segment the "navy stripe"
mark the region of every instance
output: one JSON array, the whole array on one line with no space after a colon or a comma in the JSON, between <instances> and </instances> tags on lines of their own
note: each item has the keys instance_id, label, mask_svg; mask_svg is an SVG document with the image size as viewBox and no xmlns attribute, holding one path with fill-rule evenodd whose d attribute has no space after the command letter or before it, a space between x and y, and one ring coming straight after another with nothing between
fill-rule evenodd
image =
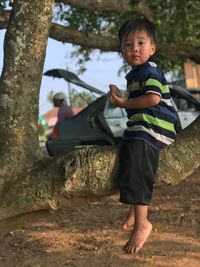
<instances>
[{"instance_id":1,"label":"navy stripe","mask_svg":"<svg viewBox=\"0 0 200 267\"><path fill-rule=\"evenodd\" d=\"M142 95L143 95L143 94L142 90L136 90L138 91L134 91L130 92L129 97L129 98L133 98L138 97Z\"/></svg>"},{"instance_id":2,"label":"navy stripe","mask_svg":"<svg viewBox=\"0 0 200 267\"><path fill-rule=\"evenodd\" d=\"M165 107L158 105L157 105L147 109L133 110L127 110L128 115L128 119L130 119L132 115L139 114L137 113L141 113L145 114L150 115L159 119L165 120L169 122L175 123L177 120L177 116L174 109L172 108L167 108L168 110L167 114L166 111L166 105Z\"/></svg>"},{"instance_id":3,"label":"navy stripe","mask_svg":"<svg viewBox=\"0 0 200 267\"><path fill-rule=\"evenodd\" d=\"M171 97L170 91L169 93L162 93L162 98L165 99L170 99Z\"/></svg>"},{"instance_id":4,"label":"navy stripe","mask_svg":"<svg viewBox=\"0 0 200 267\"><path fill-rule=\"evenodd\" d=\"M148 129L151 129L156 133L163 135L172 139L176 138L175 137L175 134L174 133L163 128L162 129L159 127L155 125L150 124L147 122L141 122L135 123L127 122L127 127L133 127L135 125L139 125L143 126Z\"/></svg>"}]
</instances>

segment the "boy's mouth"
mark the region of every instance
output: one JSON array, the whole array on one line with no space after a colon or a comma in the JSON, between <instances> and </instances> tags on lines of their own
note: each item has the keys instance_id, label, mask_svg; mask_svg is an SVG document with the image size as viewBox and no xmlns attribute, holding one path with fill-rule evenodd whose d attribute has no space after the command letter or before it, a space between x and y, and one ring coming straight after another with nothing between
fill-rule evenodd
<instances>
[{"instance_id":1,"label":"boy's mouth","mask_svg":"<svg viewBox=\"0 0 200 267\"><path fill-rule=\"evenodd\" d=\"M139 60L140 59L139 56L135 55L133 57L132 55L132 60Z\"/></svg>"}]
</instances>

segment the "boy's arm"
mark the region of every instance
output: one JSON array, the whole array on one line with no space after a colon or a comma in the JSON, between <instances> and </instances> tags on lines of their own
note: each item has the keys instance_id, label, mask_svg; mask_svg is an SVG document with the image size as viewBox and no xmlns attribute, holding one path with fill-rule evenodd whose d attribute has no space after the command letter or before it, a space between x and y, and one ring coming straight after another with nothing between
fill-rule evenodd
<instances>
[{"instance_id":1,"label":"boy's arm","mask_svg":"<svg viewBox=\"0 0 200 267\"><path fill-rule=\"evenodd\" d=\"M136 109L147 108L155 105L159 103L161 98L160 95L159 95L155 93L149 93L145 95L143 95L133 99L126 99L119 97L114 93L112 93L109 98L110 102L116 106L119 107L127 109Z\"/></svg>"}]
</instances>

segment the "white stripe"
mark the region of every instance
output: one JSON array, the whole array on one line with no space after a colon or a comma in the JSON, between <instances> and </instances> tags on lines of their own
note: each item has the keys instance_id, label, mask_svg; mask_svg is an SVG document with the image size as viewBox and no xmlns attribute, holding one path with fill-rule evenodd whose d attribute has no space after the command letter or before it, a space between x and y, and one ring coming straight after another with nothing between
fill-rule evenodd
<instances>
[{"instance_id":1,"label":"white stripe","mask_svg":"<svg viewBox=\"0 0 200 267\"><path fill-rule=\"evenodd\" d=\"M170 99L165 99L161 98L160 102L164 102L167 106L173 106L173 105ZM150 91L146 91L145 94L152 93L156 94L160 96L162 95L158 92L149 90Z\"/></svg>"},{"instance_id":2,"label":"white stripe","mask_svg":"<svg viewBox=\"0 0 200 267\"><path fill-rule=\"evenodd\" d=\"M173 105L170 99L166 99L168 100L162 98L161 101L162 102L163 102L168 106L173 106Z\"/></svg>"},{"instance_id":3,"label":"white stripe","mask_svg":"<svg viewBox=\"0 0 200 267\"><path fill-rule=\"evenodd\" d=\"M148 62L149 64L150 65L154 67L157 67L157 64L153 62L150 61Z\"/></svg>"},{"instance_id":4,"label":"white stripe","mask_svg":"<svg viewBox=\"0 0 200 267\"><path fill-rule=\"evenodd\" d=\"M125 130L132 132L130 131L140 131L147 132L147 133L155 138L160 141L168 145L174 142L174 140L168 137L157 133L152 130L154 129L150 129L143 127L145 126L138 125L134 125L136 126L129 127Z\"/></svg>"},{"instance_id":5,"label":"white stripe","mask_svg":"<svg viewBox=\"0 0 200 267\"><path fill-rule=\"evenodd\" d=\"M158 92L151 90L149 90L144 93L146 94L153 93L159 95L161 98L161 94Z\"/></svg>"}]
</instances>

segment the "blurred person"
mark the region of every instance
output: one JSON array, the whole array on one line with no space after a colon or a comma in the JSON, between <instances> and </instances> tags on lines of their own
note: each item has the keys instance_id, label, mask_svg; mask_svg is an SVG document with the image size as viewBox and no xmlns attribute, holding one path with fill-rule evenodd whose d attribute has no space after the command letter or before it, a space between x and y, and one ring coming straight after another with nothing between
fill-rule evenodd
<instances>
[{"instance_id":1,"label":"blurred person","mask_svg":"<svg viewBox=\"0 0 200 267\"><path fill-rule=\"evenodd\" d=\"M71 107L68 106L66 102L65 95L61 92L57 93L53 96L53 101L54 107L58 107L57 122L64 121L62 120L67 120L73 117L74 115L72 110Z\"/></svg>"}]
</instances>

